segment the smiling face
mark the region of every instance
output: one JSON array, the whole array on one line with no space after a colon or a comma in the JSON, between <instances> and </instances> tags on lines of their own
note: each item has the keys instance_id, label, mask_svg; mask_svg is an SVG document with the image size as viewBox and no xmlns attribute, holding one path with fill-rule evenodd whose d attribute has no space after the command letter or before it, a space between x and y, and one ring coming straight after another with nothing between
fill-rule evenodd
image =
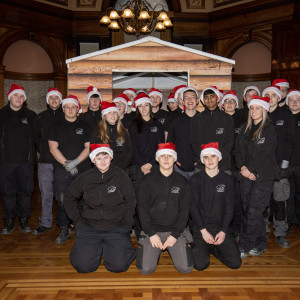
<instances>
[{"instance_id":1,"label":"smiling face","mask_svg":"<svg viewBox=\"0 0 300 300\"><path fill-rule=\"evenodd\" d=\"M263 109L260 105L255 104L251 105L251 106L249 110L250 112L250 116L256 125L258 123L262 120L263 116Z\"/></svg>"},{"instance_id":2,"label":"smiling face","mask_svg":"<svg viewBox=\"0 0 300 300\"><path fill-rule=\"evenodd\" d=\"M142 104L138 105L138 110L141 115L143 119L147 119L150 118L150 114L151 106L149 103L140 103Z\"/></svg>"},{"instance_id":3,"label":"smiling face","mask_svg":"<svg viewBox=\"0 0 300 300\"><path fill-rule=\"evenodd\" d=\"M118 117L118 112L116 111L112 111L108 112L108 113L104 115L104 117L106 120L110 125L115 125L117 121L119 116Z\"/></svg>"},{"instance_id":4,"label":"smiling face","mask_svg":"<svg viewBox=\"0 0 300 300\"><path fill-rule=\"evenodd\" d=\"M294 96L289 96L288 101L288 105L292 113L295 114L299 112L300 112L300 95L292 95Z\"/></svg>"},{"instance_id":5,"label":"smiling face","mask_svg":"<svg viewBox=\"0 0 300 300\"><path fill-rule=\"evenodd\" d=\"M161 101L161 97L159 95L155 94L154 94L150 96L151 101L152 99L153 108L155 108L159 107Z\"/></svg>"},{"instance_id":6,"label":"smiling face","mask_svg":"<svg viewBox=\"0 0 300 300\"><path fill-rule=\"evenodd\" d=\"M112 159L110 155L104 152L101 152L97 154L93 162L100 172L104 173L109 169L111 162Z\"/></svg>"},{"instance_id":7,"label":"smiling face","mask_svg":"<svg viewBox=\"0 0 300 300\"><path fill-rule=\"evenodd\" d=\"M11 95L9 100L10 102L10 108L16 111L18 111L22 106L25 100L25 98L23 94L21 93L15 93Z\"/></svg>"},{"instance_id":8,"label":"smiling face","mask_svg":"<svg viewBox=\"0 0 300 300\"><path fill-rule=\"evenodd\" d=\"M49 107L53 110L55 110L59 108L60 106L60 97L58 95L52 94L54 95L50 95L48 99L49 105Z\"/></svg>"},{"instance_id":9,"label":"smiling face","mask_svg":"<svg viewBox=\"0 0 300 300\"><path fill-rule=\"evenodd\" d=\"M270 90L267 90L264 96L270 98L269 105L270 103L270 107L271 111L272 109L277 107L279 100L280 102L280 98L274 91Z\"/></svg>"},{"instance_id":10,"label":"smiling face","mask_svg":"<svg viewBox=\"0 0 300 300\"><path fill-rule=\"evenodd\" d=\"M198 101L196 93L193 91L186 91L183 96L183 100L186 110L194 110L196 107L198 103Z\"/></svg>"},{"instance_id":11,"label":"smiling face","mask_svg":"<svg viewBox=\"0 0 300 300\"><path fill-rule=\"evenodd\" d=\"M126 106L122 101L118 101L114 103L116 104L116 105L119 110L119 111L122 117L126 112Z\"/></svg>"},{"instance_id":12,"label":"smiling face","mask_svg":"<svg viewBox=\"0 0 300 300\"><path fill-rule=\"evenodd\" d=\"M212 92L214 93L204 95L204 97L203 97L205 105L209 110L213 110L217 108L217 104L218 98L216 94L216 93Z\"/></svg>"}]
</instances>

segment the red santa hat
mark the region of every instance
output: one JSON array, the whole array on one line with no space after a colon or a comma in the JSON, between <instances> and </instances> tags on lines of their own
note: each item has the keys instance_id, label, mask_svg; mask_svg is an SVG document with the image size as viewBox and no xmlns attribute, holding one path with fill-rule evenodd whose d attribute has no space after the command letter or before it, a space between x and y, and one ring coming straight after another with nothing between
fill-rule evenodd
<instances>
[{"instance_id":1,"label":"red santa hat","mask_svg":"<svg viewBox=\"0 0 300 300\"><path fill-rule=\"evenodd\" d=\"M78 112L81 113L82 111L82 109L79 101L77 97L78 96L72 95L68 95L67 98L63 99L62 102L62 106L63 108L65 104L70 103L75 104L78 108Z\"/></svg>"},{"instance_id":2,"label":"red santa hat","mask_svg":"<svg viewBox=\"0 0 300 300\"><path fill-rule=\"evenodd\" d=\"M270 99L269 97L261 97L256 95L252 95L252 100L249 101L248 106L250 109L251 105L255 105L254 104L261 106L262 107L268 111L269 111L270 107L269 103Z\"/></svg>"},{"instance_id":3,"label":"red santa hat","mask_svg":"<svg viewBox=\"0 0 300 300\"><path fill-rule=\"evenodd\" d=\"M218 89L216 86L212 86L205 88L202 92L202 93L200 97L201 102L204 104L205 104L204 101L204 95L205 91L210 90L212 90L217 96L217 101L219 102L221 100L221 96L223 95Z\"/></svg>"},{"instance_id":4,"label":"red santa hat","mask_svg":"<svg viewBox=\"0 0 300 300\"><path fill-rule=\"evenodd\" d=\"M270 87L265 88L262 93L262 96L265 97L265 96L268 91L272 91L276 93L279 97L280 99L278 100L281 100L282 96L282 93L279 87L275 86L268 86Z\"/></svg>"},{"instance_id":5,"label":"red santa hat","mask_svg":"<svg viewBox=\"0 0 300 300\"><path fill-rule=\"evenodd\" d=\"M120 101L124 103L126 108L125 107L125 111L127 114L128 106L128 105L132 105L132 102L131 101L126 94L122 93L118 95L116 96L118 97L114 98L113 102L115 103Z\"/></svg>"},{"instance_id":6,"label":"red santa hat","mask_svg":"<svg viewBox=\"0 0 300 300\"><path fill-rule=\"evenodd\" d=\"M196 93L197 100L199 97L199 93L195 88L191 87L187 87L183 89L182 89L180 93L180 96L183 101L183 97L185 92L192 91Z\"/></svg>"},{"instance_id":7,"label":"red santa hat","mask_svg":"<svg viewBox=\"0 0 300 300\"><path fill-rule=\"evenodd\" d=\"M135 101L134 105L132 109L134 111L136 111L137 106L143 103L149 103L152 107L152 101L149 96L145 93L144 94L143 92L138 94L134 101Z\"/></svg>"},{"instance_id":8,"label":"red santa hat","mask_svg":"<svg viewBox=\"0 0 300 300\"><path fill-rule=\"evenodd\" d=\"M162 95L161 91L152 87L149 92L148 94L151 98L152 95L158 95L160 98L160 102L162 102L163 95Z\"/></svg>"},{"instance_id":9,"label":"red santa hat","mask_svg":"<svg viewBox=\"0 0 300 300\"><path fill-rule=\"evenodd\" d=\"M245 88L243 94L243 98L245 96L248 90L256 90L258 94L259 97L261 94L259 88L255 86L249 86Z\"/></svg>"},{"instance_id":10,"label":"red santa hat","mask_svg":"<svg viewBox=\"0 0 300 300\"><path fill-rule=\"evenodd\" d=\"M120 117L120 113L119 110L114 102L110 102L104 101L101 104L101 112L102 118L108 113L112 111L116 111Z\"/></svg>"},{"instance_id":11,"label":"red santa hat","mask_svg":"<svg viewBox=\"0 0 300 300\"><path fill-rule=\"evenodd\" d=\"M49 88L47 93L46 96L46 101L48 105L49 103L49 98L51 95L55 95L59 97L60 99L60 103L62 103L62 94L60 90L56 88Z\"/></svg>"},{"instance_id":12,"label":"red santa hat","mask_svg":"<svg viewBox=\"0 0 300 300\"><path fill-rule=\"evenodd\" d=\"M177 160L177 152L175 150L175 145L173 143L169 142L170 143L162 143L158 144L158 148L156 152L156 159L158 162L158 157L165 154L172 155L174 158L176 162Z\"/></svg>"},{"instance_id":13,"label":"red santa hat","mask_svg":"<svg viewBox=\"0 0 300 300\"><path fill-rule=\"evenodd\" d=\"M235 100L237 105L236 108L240 107L239 106L239 102L236 92L233 90L231 90L226 93L225 94L222 99L221 102L222 106L223 105L225 100L230 98Z\"/></svg>"},{"instance_id":14,"label":"red santa hat","mask_svg":"<svg viewBox=\"0 0 300 300\"><path fill-rule=\"evenodd\" d=\"M275 79L274 81L273 79L272 86L275 85L281 87L285 87L289 88L289 82L285 79Z\"/></svg>"},{"instance_id":15,"label":"red santa hat","mask_svg":"<svg viewBox=\"0 0 300 300\"><path fill-rule=\"evenodd\" d=\"M214 143L202 144L201 147L200 159L203 164L203 157L208 154L213 154L218 156L220 160L222 159L222 155L220 151L219 150L219 143L217 142L212 142Z\"/></svg>"},{"instance_id":16,"label":"red santa hat","mask_svg":"<svg viewBox=\"0 0 300 300\"><path fill-rule=\"evenodd\" d=\"M298 90L290 90L287 95L286 98L286 103L288 106L288 101L289 97L296 95L298 95L300 98L300 91Z\"/></svg>"},{"instance_id":17,"label":"red santa hat","mask_svg":"<svg viewBox=\"0 0 300 300\"><path fill-rule=\"evenodd\" d=\"M174 96L175 102L179 102L178 101L177 99L178 95L180 95L181 91L187 87L187 85L181 85L174 87Z\"/></svg>"},{"instance_id":18,"label":"red santa hat","mask_svg":"<svg viewBox=\"0 0 300 300\"><path fill-rule=\"evenodd\" d=\"M87 104L89 104L89 101L91 96L96 94L97 95L99 96L101 103L102 101L102 95L100 91L101 90L97 88L92 86L89 86L87 89Z\"/></svg>"},{"instance_id":19,"label":"red santa hat","mask_svg":"<svg viewBox=\"0 0 300 300\"><path fill-rule=\"evenodd\" d=\"M132 88L129 88L123 91L124 94L130 94L134 96L134 99L137 95L137 94L136 90Z\"/></svg>"},{"instance_id":20,"label":"red santa hat","mask_svg":"<svg viewBox=\"0 0 300 300\"><path fill-rule=\"evenodd\" d=\"M94 162L94 160L97 154L101 152L105 152L105 153L109 154L110 157L113 158L113 151L110 147L109 144L92 144L90 145L91 151L89 155L91 161Z\"/></svg>"},{"instance_id":21,"label":"red santa hat","mask_svg":"<svg viewBox=\"0 0 300 300\"><path fill-rule=\"evenodd\" d=\"M169 97L168 98L168 102L167 103L169 104L171 102L177 103L176 102L174 98L174 93L170 93Z\"/></svg>"},{"instance_id":22,"label":"red santa hat","mask_svg":"<svg viewBox=\"0 0 300 300\"><path fill-rule=\"evenodd\" d=\"M13 83L11 86L11 87L7 95L8 100L10 100L10 98L13 94L18 93L20 93L24 95L24 102L26 99L26 95L25 91L23 87L17 84Z\"/></svg>"}]
</instances>

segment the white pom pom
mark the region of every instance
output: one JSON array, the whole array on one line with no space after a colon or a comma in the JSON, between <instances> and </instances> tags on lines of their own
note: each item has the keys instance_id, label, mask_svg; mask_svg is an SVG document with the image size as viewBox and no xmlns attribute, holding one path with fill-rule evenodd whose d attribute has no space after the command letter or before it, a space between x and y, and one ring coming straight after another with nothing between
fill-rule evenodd
<instances>
[{"instance_id":1,"label":"white pom pom","mask_svg":"<svg viewBox=\"0 0 300 300\"><path fill-rule=\"evenodd\" d=\"M130 101L127 102L128 105L132 105L132 102Z\"/></svg>"}]
</instances>

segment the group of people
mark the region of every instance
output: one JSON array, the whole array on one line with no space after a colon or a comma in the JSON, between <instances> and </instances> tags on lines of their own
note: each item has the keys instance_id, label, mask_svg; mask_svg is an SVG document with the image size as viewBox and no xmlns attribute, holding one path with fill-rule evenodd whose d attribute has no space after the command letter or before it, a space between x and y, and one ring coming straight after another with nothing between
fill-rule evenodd
<instances>
[{"instance_id":1,"label":"group of people","mask_svg":"<svg viewBox=\"0 0 300 300\"><path fill-rule=\"evenodd\" d=\"M77 271L83 273L95 271L104 257L103 263L108 270L114 272L125 272L135 258L137 267L142 274L150 274L156 269L161 252L167 250L171 256L175 267L180 273L190 273L192 269L203 270L210 265L210 252L229 268L240 268L241 260L249 255L258 256L266 251L271 220L276 241L280 247L286 248L290 246L287 237L293 226L300 224L300 161L297 154L300 149L300 90L289 90L289 83L283 79L277 79L261 93L257 86L248 86L243 93L244 107L239 109L240 102L234 90L224 93L213 86L205 88L200 95L195 88L184 85L177 86L168 99L169 112L161 108L163 97L161 90L153 88L148 92L131 88L125 90L110 102L104 101L98 88L90 86L87 90L88 110L83 114L77 97L73 95L64 98L58 89L50 88L46 96L47 109L37 115L25 106L26 94L24 88L13 83L8 94L8 104L0 110L0 189L3 206L4 226L0 234L11 234L15 227L15 217L19 217L19 227L22 232L40 235L52 229L53 218L52 209L54 197L57 203L56 223L61 229L55 243L60 244L66 243L75 227L75 243L70 254L71 263ZM34 165L38 157L38 176L42 208L38 227L33 231L29 225L31 195L33 191ZM130 235L133 230L140 246L137 251L132 247ZM196 111L200 100L204 106L204 112Z\"/></svg>"}]
</instances>

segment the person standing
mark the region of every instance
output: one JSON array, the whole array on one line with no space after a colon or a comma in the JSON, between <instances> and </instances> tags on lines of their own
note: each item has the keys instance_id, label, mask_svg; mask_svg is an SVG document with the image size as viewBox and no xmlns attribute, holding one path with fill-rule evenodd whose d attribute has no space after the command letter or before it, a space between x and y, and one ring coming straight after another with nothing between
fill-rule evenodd
<instances>
[{"instance_id":1,"label":"person standing","mask_svg":"<svg viewBox=\"0 0 300 300\"><path fill-rule=\"evenodd\" d=\"M219 147L218 142L201 145L200 161L206 166L204 170L195 174L190 181L190 185L192 196L190 212L192 220L192 233L193 237L192 250L195 270L205 270L210 264L210 252L224 264L230 268L235 269L239 268L241 264L241 260L238 246L228 233L230 223L233 217L234 203L234 185L231 176L218 169L218 164L222 157Z\"/></svg>"},{"instance_id":2,"label":"person standing","mask_svg":"<svg viewBox=\"0 0 300 300\"><path fill-rule=\"evenodd\" d=\"M131 162L132 156L132 146L130 136L128 132L122 124L120 118L120 113L115 103L103 101L101 105L102 115L102 121L99 123L98 128L93 131L90 142L93 144L109 144L114 153L114 158L111 164L112 166L116 166L124 170L126 170Z\"/></svg>"},{"instance_id":3,"label":"person standing","mask_svg":"<svg viewBox=\"0 0 300 300\"><path fill-rule=\"evenodd\" d=\"M153 88L151 88L148 94L152 102L152 109L153 117L155 118L164 126L166 120L168 116L168 112L161 108L163 97L162 93L160 90Z\"/></svg>"},{"instance_id":4,"label":"person standing","mask_svg":"<svg viewBox=\"0 0 300 300\"><path fill-rule=\"evenodd\" d=\"M278 106L282 96L281 90L276 86L271 86L264 89L262 95L270 98L269 105L270 103L270 108L268 116L276 127L278 141L276 151L276 159L278 167L280 171L279 176L279 180L274 182L273 194L271 198L271 205L273 209L273 226L275 239L279 246L283 248L289 248L290 244L286 238L286 233L288 229L286 207L289 196L285 195L285 191L290 189L288 180L289 176L289 166L292 154L294 142L295 128L294 119L292 113L287 108L287 106L282 107ZM269 216L268 215L267 221L268 223Z\"/></svg>"},{"instance_id":5,"label":"person standing","mask_svg":"<svg viewBox=\"0 0 300 300\"><path fill-rule=\"evenodd\" d=\"M125 272L136 256L136 251L133 247L130 240L130 230L133 223L133 216L136 204L134 192L129 178L125 172L119 168L111 166L111 162L113 159L113 152L108 144L91 144L91 152L89 156L94 165L94 167L84 173L73 182L65 193L65 198L64 205L69 218L73 220L75 226L76 234L75 243L70 254L70 261L73 267L80 273L87 273L96 271L100 264L102 256L104 256L103 264L109 272ZM78 202L83 196L83 208L81 214L78 208Z\"/></svg>"},{"instance_id":6,"label":"person standing","mask_svg":"<svg viewBox=\"0 0 300 300\"><path fill-rule=\"evenodd\" d=\"M169 95L167 103L168 103L168 107L170 111L171 112L175 111L178 107L178 103L175 101L174 97L174 93L170 93L170 95Z\"/></svg>"},{"instance_id":7,"label":"person standing","mask_svg":"<svg viewBox=\"0 0 300 300\"><path fill-rule=\"evenodd\" d=\"M184 176L188 181L195 172L195 166L198 160L194 154L192 150L190 139L190 125L192 118L196 115L200 113L196 110L199 100L199 95L197 90L192 87L186 87L182 92L182 96L185 108L185 109L181 116L173 120L170 125L168 134L167 138L167 142L171 142L175 144L177 149L178 159L174 166L174 170Z\"/></svg>"},{"instance_id":8,"label":"person standing","mask_svg":"<svg viewBox=\"0 0 300 300\"><path fill-rule=\"evenodd\" d=\"M219 167L222 171L226 171L230 173L231 165L231 152L234 142L234 122L230 115L227 114L219 109L218 104L220 97L219 90L215 87L209 87L204 89L200 98L205 106L205 110L199 114L198 114L191 120L190 133L192 149L195 157L200 157L201 147L202 144L206 144L212 142L218 142L222 154L222 158ZM204 168L203 164L200 164L196 167L200 170Z\"/></svg>"},{"instance_id":9,"label":"person standing","mask_svg":"<svg viewBox=\"0 0 300 300\"><path fill-rule=\"evenodd\" d=\"M285 79L276 79L272 81L272 86L277 86L280 90L282 94L281 100L279 101L278 105L281 107L286 105L286 97L288 93L289 89L289 82Z\"/></svg>"},{"instance_id":10,"label":"person standing","mask_svg":"<svg viewBox=\"0 0 300 300\"><path fill-rule=\"evenodd\" d=\"M269 103L270 99L266 97L252 96L252 100L248 103L249 109L249 114L247 123L242 128L235 143L234 154L236 165L240 173L239 176L242 204L244 215L243 224L239 239L239 246L242 259L248 255L257 256L266 252L267 244L266 228L264 217L264 212L269 205L274 184L274 180L278 177L277 163L275 153L277 145L277 134L275 126L268 118L267 113L270 107Z\"/></svg>"},{"instance_id":11,"label":"person standing","mask_svg":"<svg viewBox=\"0 0 300 300\"><path fill-rule=\"evenodd\" d=\"M85 113L81 114L80 113L79 119L88 123L91 128L91 130L95 129L98 125L102 118L101 113L101 109L102 95L99 89L95 87L91 86L90 85L87 89L87 99L88 109Z\"/></svg>"},{"instance_id":12,"label":"person standing","mask_svg":"<svg viewBox=\"0 0 300 300\"><path fill-rule=\"evenodd\" d=\"M3 204L3 212L4 226L0 234L11 234L14 229L14 220L17 215L19 219L19 227L21 231L27 233L31 231L28 221L31 211L30 206L32 193L34 186L34 165L36 161L35 136L34 123L36 116L35 112L28 109L24 103L27 97L24 88L17 84L13 83L7 95L8 100L8 104L0 110L0 188Z\"/></svg>"},{"instance_id":13,"label":"person standing","mask_svg":"<svg viewBox=\"0 0 300 300\"><path fill-rule=\"evenodd\" d=\"M124 127L127 129L131 121L133 120L135 113L129 114L127 113L128 111L129 106L133 105L131 101L126 94L119 94L113 101L116 105L119 111L120 117L120 119Z\"/></svg>"},{"instance_id":14,"label":"person standing","mask_svg":"<svg viewBox=\"0 0 300 300\"><path fill-rule=\"evenodd\" d=\"M189 215L190 197L190 190L186 179L173 169L174 163L177 159L177 155L174 143L163 143L158 145L156 155L156 159L159 163L159 167L155 168L152 172L144 177L141 183L138 195L138 211L140 218L142 230L140 237L138 241L140 246L137 253L136 265L142 275L147 275L151 273L156 269L161 252L167 250L170 254L175 267L180 273L191 273L193 266L189 244L192 241L190 231L186 228Z\"/></svg>"},{"instance_id":15,"label":"person standing","mask_svg":"<svg viewBox=\"0 0 300 300\"><path fill-rule=\"evenodd\" d=\"M88 160L91 130L87 123L77 118L77 114L81 109L77 96L70 95L62 101L62 107L64 114L64 118L60 122L56 122L52 128L49 135L49 145L50 151L54 158L54 174L55 196L57 203L57 210L56 223L60 228L60 233L55 242L58 244L64 244L70 237L69 226L71 222L68 218L64 209L64 194L66 190L76 177L90 168L90 164Z\"/></svg>"},{"instance_id":16,"label":"person standing","mask_svg":"<svg viewBox=\"0 0 300 300\"><path fill-rule=\"evenodd\" d=\"M39 218L39 227L33 230L32 234L38 235L52 229L53 216L52 211L54 191L53 177L54 171L54 158L50 152L48 140L50 130L56 122L62 120L64 116L61 106L62 98L61 92L55 88L50 88L46 94L47 109L39 114L38 115L35 121L35 128L37 131L37 140L39 156L38 173L39 186L41 194L41 200L42 210L41 215Z\"/></svg>"}]
</instances>

